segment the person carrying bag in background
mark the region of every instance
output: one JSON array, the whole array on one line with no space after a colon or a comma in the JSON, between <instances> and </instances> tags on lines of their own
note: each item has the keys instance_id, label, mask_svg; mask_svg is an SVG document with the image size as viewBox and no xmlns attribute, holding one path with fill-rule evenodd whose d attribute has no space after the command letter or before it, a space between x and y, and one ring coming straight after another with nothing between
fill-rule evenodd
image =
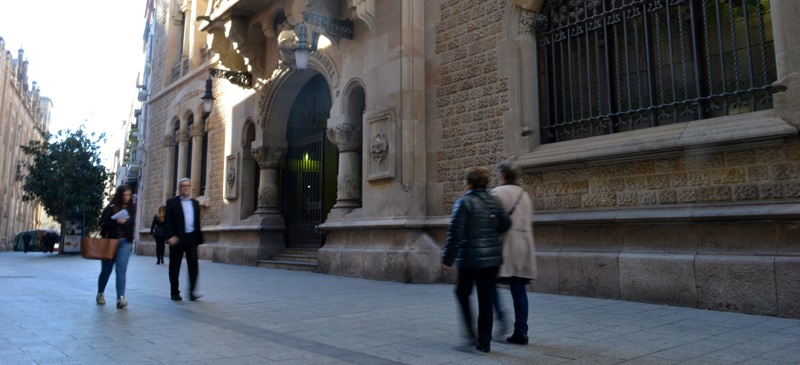
<instances>
[{"instance_id":1,"label":"person carrying bag in background","mask_svg":"<svg viewBox=\"0 0 800 365\"><path fill-rule=\"evenodd\" d=\"M127 306L128 302L125 296L126 274L128 263L132 250L132 244L134 229L135 206L132 202L132 189L126 185L122 185L117 188L110 204L104 210L101 217L102 232L110 238L119 240L115 256L111 260L101 260L101 270L98 280L98 292L96 298L97 304L102 305L106 303L104 292L112 271L116 268L116 278L117 308L123 308Z\"/></svg>"},{"instance_id":2,"label":"person carrying bag in background","mask_svg":"<svg viewBox=\"0 0 800 365\"><path fill-rule=\"evenodd\" d=\"M529 282L537 277L537 269L531 219L533 212L532 200L527 192L517 184L518 170L517 166L511 161L502 161L497 168L497 179L500 186L493 188L490 193L499 200L512 222L511 228L502 237L503 264L499 268L498 278L507 278L513 302L515 318L513 334L505 339L508 343L523 345L528 345L528 300L526 286ZM499 308L496 297L495 304Z\"/></svg>"}]
</instances>

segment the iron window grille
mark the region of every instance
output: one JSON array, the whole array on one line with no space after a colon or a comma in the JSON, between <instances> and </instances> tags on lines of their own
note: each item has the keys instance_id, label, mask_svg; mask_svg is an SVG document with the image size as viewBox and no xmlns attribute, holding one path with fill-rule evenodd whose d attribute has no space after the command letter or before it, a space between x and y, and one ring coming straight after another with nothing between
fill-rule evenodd
<instances>
[{"instance_id":1,"label":"iron window grille","mask_svg":"<svg viewBox=\"0 0 800 365\"><path fill-rule=\"evenodd\" d=\"M542 14L533 22L537 33L540 98L541 143L550 143L749 112L772 108L772 83L777 79L769 0L548 0Z\"/></svg>"}]
</instances>

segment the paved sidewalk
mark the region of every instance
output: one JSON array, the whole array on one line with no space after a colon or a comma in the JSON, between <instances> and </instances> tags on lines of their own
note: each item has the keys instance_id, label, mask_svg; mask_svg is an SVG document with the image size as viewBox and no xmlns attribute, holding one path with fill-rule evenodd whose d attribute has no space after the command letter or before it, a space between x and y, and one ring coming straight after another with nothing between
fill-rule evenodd
<instances>
[{"instance_id":1,"label":"paved sidewalk","mask_svg":"<svg viewBox=\"0 0 800 365\"><path fill-rule=\"evenodd\" d=\"M461 336L452 284L404 284L282 270L222 264L200 261L199 292L205 296L198 302L169 300L167 266L156 266L154 257L131 256L127 286L128 308L118 310L114 304L114 274L106 290L108 304L102 307L94 303L100 264L74 255L51 255L39 253L0 252L0 364L427 364L800 364L800 321L639 303L530 293L530 346L509 345L497 337L489 354L476 352ZM510 314L510 298L506 290L500 296ZM185 289L187 277L184 263L180 282Z\"/></svg>"}]
</instances>

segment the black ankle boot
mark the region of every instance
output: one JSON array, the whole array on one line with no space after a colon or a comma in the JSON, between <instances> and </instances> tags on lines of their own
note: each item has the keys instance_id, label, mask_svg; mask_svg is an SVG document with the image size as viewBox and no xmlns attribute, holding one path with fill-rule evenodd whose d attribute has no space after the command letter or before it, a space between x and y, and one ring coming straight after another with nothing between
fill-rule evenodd
<instances>
[{"instance_id":1,"label":"black ankle boot","mask_svg":"<svg viewBox=\"0 0 800 365\"><path fill-rule=\"evenodd\" d=\"M506 339L506 341L513 344L526 345L530 342L527 336L519 333L518 332L514 332L511 336Z\"/></svg>"}]
</instances>

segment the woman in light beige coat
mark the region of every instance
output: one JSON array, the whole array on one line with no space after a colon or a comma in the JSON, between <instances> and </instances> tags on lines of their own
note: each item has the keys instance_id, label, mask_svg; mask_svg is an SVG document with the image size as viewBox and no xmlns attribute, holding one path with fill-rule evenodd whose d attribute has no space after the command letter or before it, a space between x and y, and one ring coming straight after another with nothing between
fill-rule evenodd
<instances>
[{"instance_id":1,"label":"woman in light beige coat","mask_svg":"<svg viewBox=\"0 0 800 365\"><path fill-rule=\"evenodd\" d=\"M537 270L531 220L533 213L532 201L529 194L516 184L518 169L512 161L504 161L499 164L497 169L499 186L492 190L491 194L498 198L512 221L512 227L502 236L503 250L503 261L497 277L507 278L513 302L515 315L514 333L505 340L510 343L524 345L528 343L528 301L526 287L529 281L537 278Z\"/></svg>"}]
</instances>

